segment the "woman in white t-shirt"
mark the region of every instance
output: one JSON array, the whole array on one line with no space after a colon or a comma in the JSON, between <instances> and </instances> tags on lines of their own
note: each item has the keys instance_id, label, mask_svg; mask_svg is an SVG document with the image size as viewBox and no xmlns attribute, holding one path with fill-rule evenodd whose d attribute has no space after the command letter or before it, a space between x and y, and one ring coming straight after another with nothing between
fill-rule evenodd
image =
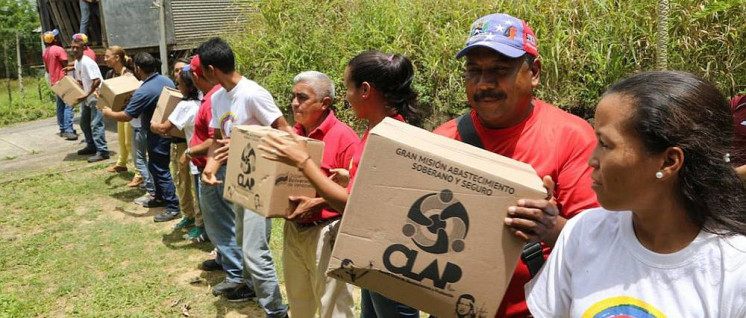
<instances>
[{"instance_id":1,"label":"woman in white t-shirt","mask_svg":"<svg viewBox=\"0 0 746 318\"><path fill-rule=\"evenodd\" d=\"M151 129L166 136L175 128L183 131L187 142L178 143L173 141L177 138L172 138L171 157L172 172L177 186L177 194L180 200L179 204L184 216L181 221L174 225L174 229L183 229L194 226L184 238L196 242L207 240L201 214L198 207L198 196L193 194L199 193L199 170L184 154L189 152L188 146L194 131L195 118L200 106L200 94L193 81L189 65L185 65L181 72L175 74L179 90L184 97L176 106L166 122L158 124L151 122Z\"/></svg>"},{"instance_id":2,"label":"woman in white t-shirt","mask_svg":"<svg viewBox=\"0 0 746 318\"><path fill-rule=\"evenodd\" d=\"M649 72L636 75L615 84L602 96L595 113L595 127L598 143L588 163L593 169L593 186L602 208L586 211L567 222L548 261L534 280L526 285L527 304L534 317L746 317L746 194L743 185L728 162L733 131L728 103L714 85L687 72Z\"/></svg>"}]
</instances>

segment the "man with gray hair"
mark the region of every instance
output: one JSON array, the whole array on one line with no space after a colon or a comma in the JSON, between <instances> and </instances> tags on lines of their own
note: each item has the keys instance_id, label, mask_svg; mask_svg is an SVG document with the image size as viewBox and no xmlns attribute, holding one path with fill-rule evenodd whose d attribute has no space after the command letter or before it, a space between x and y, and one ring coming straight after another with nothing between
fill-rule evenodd
<instances>
[{"instance_id":1,"label":"man with gray hair","mask_svg":"<svg viewBox=\"0 0 746 318\"><path fill-rule=\"evenodd\" d=\"M354 317L354 303L350 286L344 282L325 276L325 274L341 214L327 206L322 198L297 197L291 196L289 200L297 205L294 211L286 217L284 229L283 265L288 301L294 318L314 318L317 312L320 317ZM336 118L332 106L334 99L334 85L325 74L315 71L305 71L294 77L293 97L291 105L295 122L294 131L299 135L323 141L325 145L321 168L330 176L337 169L348 169L356 146L360 141L353 129Z\"/></svg>"}]
</instances>

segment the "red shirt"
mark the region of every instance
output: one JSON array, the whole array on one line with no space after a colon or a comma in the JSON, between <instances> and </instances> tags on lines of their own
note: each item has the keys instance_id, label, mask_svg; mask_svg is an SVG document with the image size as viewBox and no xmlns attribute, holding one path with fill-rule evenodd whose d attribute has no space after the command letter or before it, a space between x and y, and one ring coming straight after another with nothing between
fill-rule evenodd
<instances>
[{"instance_id":1,"label":"red shirt","mask_svg":"<svg viewBox=\"0 0 746 318\"><path fill-rule=\"evenodd\" d=\"M598 206L596 196L590 185L592 168L588 164L588 160L595 146L596 140L594 131L586 121L538 99L533 99L534 107L529 117L519 124L505 129L490 129L482 126L475 111L470 112L478 135L486 150L530 164L541 177L550 175L556 184L554 196L557 198L560 215L569 219L584 210ZM527 266L520 260L514 273L496 317L526 317L529 313L525 301L524 286L531 278ZM461 141L455 118L437 128L434 133ZM546 246L543 253L548 256L550 249Z\"/></svg>"},{"instance_id":2,"label":"red shirt","mask_svg":"<svg viewBox=\"0 0 746 318\"><path fill-rule=\"evenodd\" d=\"M94 51L89 47L86 47L84 50L83 54L89 57L93 60L96 61L96 55Z\"/></svg>"},{"instance_id":3,"label":"red shirt","mask_svg":"<svg viewBox=\"0 0 746 318\"><path fill-rule=\"evenodd\" d=\"M366 145L370 130L371 129L367 129L364 134L363 137L357 145L356 145L354 154L348 168L350 175L350 181L348 187L348 193L350 192L352 187L354 178L355 176ZM405 122L404 118L399 114L389 117L400 121Z\"/></svg>"},{"instance_id":4,"label":"red shirt","mask_svg":"<svg viewBox=\"0 0 746 318\"><path fill-rule=\"evenodd\" d=\"M746 164L746 138L746 95L739 95L730 100L730 106L733 116L734 134L733 145L733 149L731 155L733 165L738 166Z\"/></svg>"},{"instance_id":5,"label":"red shirt","mask_svg":"<svg viewBox=\"0 0 746 318\"><path fill-rule=\"evenodd\" d=\"M200 107L195 117L194 130L192 138L189 145L191 148L201 144L208 139L213 138L214 134L214 129L210 127L210 122L212 118L211 96L222 86L216 85L206 94L205 94L201 101ZM191 162L200 169L204 169L207 161L206 156L195 156L191 158Z\"/></svg>"},{"instance_id":6,"label":"red shirt","mask_svg":"<svg viewBox=\"0 0 746 318\"><path fill-rule=\"evenodd\" d=\"M51 45L46 48L43 53L42 56L46 70L49 74L50 78L50 84L55 85L59 80L65 76L65 73L61 70L66 66L66 61L68 60L68 56L65 50L61 47L57 45Z\"/></svg>"},{"instance_id":7,"label":"red shirt","mask_svg":"<svg viewBox=\"0 0 746 318\"><path fill-rule=\"evenodd\" d=\"M355 131L347 125L336 118L333 111L330 111L328 115L318 127L306 134L303 127L299 124L294 125L294 129L297 134L320 140L324 142L324 151L321 166L322 170L329 176L331 172L328 170L339 168L348 169L351 161L355 152L356 145L359 143L359 139ZM322 209L321 212L315 215L306 222L310 222L337 217L340 213L332 209Z\"/></svg>"}]
</instances>

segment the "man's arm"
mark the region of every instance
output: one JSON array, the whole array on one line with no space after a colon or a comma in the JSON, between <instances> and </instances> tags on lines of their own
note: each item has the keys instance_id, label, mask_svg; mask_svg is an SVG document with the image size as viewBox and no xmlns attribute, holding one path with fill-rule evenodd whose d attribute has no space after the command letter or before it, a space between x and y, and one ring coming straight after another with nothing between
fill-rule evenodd
<instances>
[{"instance_id":1,"label":"man's arm","mask_svg":"<svg viewBox=\"0 0 746 318\"><path fill-rule=\"evenodd\" d=\"M289 125L285 118L281 114L276 120L272 122L271 127L277 129L281 130L285 130L285 127L289 127Z\"/></svg>"},{"instance_id":2,"label":"man's arm","mask_svg":"<svg viewBox=\"0 0 746 318\"><path fill-rule=\"evenodd\" d=\"M215 185L222 183L222 180L218 180L216 177L216 173L222 164L223 162L216 158L218 150L223 147L226 147L222 144L227 144L228 139L222 139L222 131L218 129L215 129L214 135L208 149L206 157L207 161L201 177L202 180L205 184L214 186Z\"/></svg>"},{"instance_id":3,"label":"man's arm","mask_svg":"<svg viewBox=\"0 0 746 318\"><path fill-rule=\"evenodd\" d=\"M742 180L742 181L746 182L746 165L741 165L743 166L735 167L735 170L737 174Z\"/></svg>"}]
</instances>

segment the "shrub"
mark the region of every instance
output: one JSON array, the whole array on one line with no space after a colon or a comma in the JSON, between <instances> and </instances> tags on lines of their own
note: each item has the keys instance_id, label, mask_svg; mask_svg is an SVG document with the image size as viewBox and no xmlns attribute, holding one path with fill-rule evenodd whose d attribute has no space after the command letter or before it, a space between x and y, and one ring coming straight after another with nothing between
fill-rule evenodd
<instances>
[{"instance_id":1,"label":"shrub","mask_svg":"<svg viewBox=\"0 0 746 318\"><path fill-rule=\"evenodd\" d=\"M472 0L374 0L364 1L342 0L265 0L259 3L259 12L250 16L247 32L230 38L237 55L239 70L271 91L283 109L289 109L293 75L305 70L316 70L327 73L337 84L340 99L344 97L342 78L346 62L361 51L371 49L407 55L417 67L415 83L426 118L424 127L430 129L468 109L462 80L463 62L453 57L463 45L470 25L476 18L490 13L503 12L525 19L537 34L542 62L541 84L535 93L541 98L586 118L591 118L599 96L611 83L636 72L655 68L656 2L647 0L503 1L480 2ZM716 83L729 96L746 85L746 45L744 25L746 18L741 0L714 1L672 0L669 23L669 68L689 71L705 76ZM340 110L340 117L352 123L351 110Z\"/></svg>"}]
</instances>

